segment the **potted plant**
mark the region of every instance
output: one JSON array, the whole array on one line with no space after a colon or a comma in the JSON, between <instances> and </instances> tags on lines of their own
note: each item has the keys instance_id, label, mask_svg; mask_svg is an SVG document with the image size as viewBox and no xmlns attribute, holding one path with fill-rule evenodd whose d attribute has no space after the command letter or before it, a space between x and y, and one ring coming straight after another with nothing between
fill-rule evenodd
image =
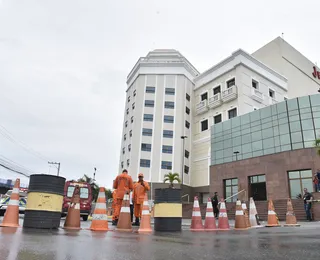
<instances>
[{"instance_id":1,"label":"potted plant","mask_svg":"<svg viewBox=\"0 0 320 260\"><path fill-rule=\"evenodd\" d=\"M169 182L169 188L174 188L173 182L174 184L175 180L176 182L181 183L181 181L179 177L179 174L177 173L170 173L172 172L169 173L164 175L164 183Z\"/></svg>"}]
</instances>

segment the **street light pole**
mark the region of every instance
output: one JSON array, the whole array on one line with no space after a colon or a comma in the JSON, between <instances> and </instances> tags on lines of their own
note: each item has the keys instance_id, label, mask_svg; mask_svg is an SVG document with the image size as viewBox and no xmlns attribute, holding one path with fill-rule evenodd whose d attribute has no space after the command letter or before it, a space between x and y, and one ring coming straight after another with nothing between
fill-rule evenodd
<instances>
[{"instance_id":1,"label":"street light pole","mask_svg":"<svg viewBox=\"0 0 320 260\"><path fill-rule=\"evenodd\" d=\"M232 152L236 155L236 160L237 162L238 158L239 151L234 151L236 152Z\"/></svg>"},{"instance_id":2,"label":"street light pole","mask_svg":"<svg viewBox=\"0 0 320 260\"><path fill-rule=\"evenodd\" d=\"M181 136L182 142L183 140L182 149L182 161L181 174L182 178L181 183L182 181L181 187L183 186L184 182L183 183L184 177L184 163L185 159L184 161L185 155L185 139L188 137L186 136Z\"/></svg>"},{"instance_id":3,"label":"street light pole","mask_svg":"<svg viewBox=\"0 0 320 260\"><path fill-rule=\"evenodd\" d=\"M94 168L93 181L97 181L95 180L96 170L97 170L95 166Z\"/></svg>"},{"instance_id":4,"label":"street light pole","mask_svg":"<svg viewBox=\"0 0 320 260\"><path fill-rule=\"evenodd\" d=\"M48 162L49 163L47 164L58 165L58 166L57 170L58 168L57 175L58 176L59 176L60 168L60 161L59 163L57 162Z\"/></svg>"}]
</instances>

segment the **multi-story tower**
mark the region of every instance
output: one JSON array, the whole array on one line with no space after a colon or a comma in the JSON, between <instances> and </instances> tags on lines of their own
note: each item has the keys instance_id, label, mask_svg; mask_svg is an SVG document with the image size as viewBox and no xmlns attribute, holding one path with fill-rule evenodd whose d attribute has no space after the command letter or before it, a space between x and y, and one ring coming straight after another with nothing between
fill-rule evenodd
<instances>
[{"instance_id":1,"label":"multi-story tower","mask_svg":"<svg viewBox=\"0 0 320 260\"><path fill-rule=\"evenodd\" d=\"M145 175L145 180L154 183L153 188L157 187L157 183L163 183L164 174L169 172L186 173L181 178L186 185L190 185L191 145L192 106L193 78L199 74L189 61L178 52L174 50L154 50L145 57L140 58L130 73L127 78L127 90L121 149L119 171L126 168L135 180L139 171ZM181 136L187 136L183 140Z\"/></svg>"}]
</instances>

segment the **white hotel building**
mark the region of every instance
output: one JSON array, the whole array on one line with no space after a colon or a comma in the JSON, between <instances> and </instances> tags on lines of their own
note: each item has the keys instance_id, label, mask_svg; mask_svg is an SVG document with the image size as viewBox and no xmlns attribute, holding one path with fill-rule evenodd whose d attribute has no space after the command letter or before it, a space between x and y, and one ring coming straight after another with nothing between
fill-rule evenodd
<instances>
[{"instance_id":1,"label":"white hotel building","mask_svg":"<svg viewBox=\"0 0 320 260\"><path fill-rule=\"evenodd\" d=\"M183 169L183 182L187 193L191 196L197 195L204 201L209 195L209 171L211 151L210 146L210 126L215 124L289 98L317 93L320 86L320 80L312 74L315 65L281 38L278 37L251 55L240 49L235 52L203 73L199 73L188 60L175 50L154 50L145 57L139 59L127 78L127 91L119 169L120 173L125 167L135 179L139 172L144 173L146 180L152 183L153 188L162 187L164 174L175 171L181 175ZM246 154L234 154L239 159L246 159ZM181 136L188 137L181 140Z\"/></svg>"}]
</instances>

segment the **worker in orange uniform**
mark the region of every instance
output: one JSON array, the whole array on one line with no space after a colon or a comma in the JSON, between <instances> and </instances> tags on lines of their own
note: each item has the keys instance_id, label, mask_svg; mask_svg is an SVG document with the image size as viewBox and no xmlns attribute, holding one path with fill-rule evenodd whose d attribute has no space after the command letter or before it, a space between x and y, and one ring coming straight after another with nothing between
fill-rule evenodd
<instances>
[{"instance_id":1,"label":"worker in orange uniform","mask_svg":"<svg viewBox=\"0 0 320 260\"><path fill-rule=\"evenodd\" d=\"M117 189L116 198L115 209L114 220L111 225L117 225L119 217L122 204L123 198L125 194L129 194L130 191L133 190L133 181L130 175L128 175L128 172L125 168L122 173L116 177L116 178L113 183L113 189Z\"/></svg>"},{"instance_id":2,"label":"worker in orange uniform","mask_svg":"<svg viewBox=\"0 0 320 260\"><path fill-rule=\"evenodd\" d=\"M143 205L144 201L145 193L150 190L149 184L145 181L143 180L144 176L142 173L139 173L138 178L138 182L135 183L133 189L133 196L134 208L135 222L131 225L140 226L140 220L142 212Z\"/></svg>"},{"instance_id":3,"label":"worker in orange uniform","mask_svg":"<svg viewBox=\"0 0 320 260\"><path fill-rule=\"evenodd\" d=\"M112 202L112 212L113 210L112 217L112 224L115 220L115 207L117 199L116 194L117 194L117 190L114 190L112 194L113 201Z\"/></svg>"}]
</instances>

